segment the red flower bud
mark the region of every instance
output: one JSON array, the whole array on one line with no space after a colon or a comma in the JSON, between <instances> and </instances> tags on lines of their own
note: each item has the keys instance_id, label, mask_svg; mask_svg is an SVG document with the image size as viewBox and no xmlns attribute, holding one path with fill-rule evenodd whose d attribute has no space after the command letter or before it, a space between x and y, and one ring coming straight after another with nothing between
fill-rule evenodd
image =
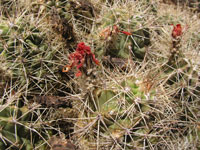
<instances>
[{"instance_id":1,"label":"red flower bud","mask_svg":"<svg viewBox=\"0 0 200 150\"><path fill-rule=\"evenodd\" d=\"M178 37L182 35L182 29L181 24L176 24L178 25L174 26L172 33L172 37L176 39Z\"/></svg>"},{"instance_id":2,"label":"red flower bud","mask_svg":"<svg viewBox=\"0 0 200 150\"><path fill-rule=\"evenodd\" d=\"M117 25L114 25L113 27L115 32L120 32L126 35L132 35L132 33L126 31L122 31L118 29Z\"/></svg>"},{"instance_id":3,"label":"red flower bud","mask_svg":"<svg viewBox=\"0 0 200 150\"><path fill-rule=\"evenodd\" d=\"M118 31L120 32L127 35L132 35L132 33L125 31Z\"/></svg>"}]
</instances>

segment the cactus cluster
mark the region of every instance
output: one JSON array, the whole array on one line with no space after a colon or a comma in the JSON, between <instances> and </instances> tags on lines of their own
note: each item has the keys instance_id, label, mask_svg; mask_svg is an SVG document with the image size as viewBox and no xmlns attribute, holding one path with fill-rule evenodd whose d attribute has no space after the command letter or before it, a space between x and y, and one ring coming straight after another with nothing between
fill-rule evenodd
<instances>
[{"instance_id":1,"label":"cactus cluster","mask_svg":"<svg viewBox=\"0 0 200 150\"><path fill-rule=\"evenodd\" d=\"M52 31L45 31L43 26L39 26L37 22L33 22L36 16L32 16L24 14L19 13L17 19L13 21L9 21L3 18L0 24L0 34L1 36L0 51L2 59L4 59L8 62L6 67L11 71L13 81L15 81L19 88L20 87L26 86L26 94L30 93L39 94L43 94L51 89L51 93L56 93L58 86L59 88L62 86L59 82L61 81L58 64L61 66L63 62L63 52L66 56L69 50L68 48L72 49L76 43L76 38L72 24L72 20L73 16L76 20L88 20L79 26L86 26L85 24L91 24L91 20L87 18L94 17L93 6L89 1L72 1L43 1L41 7L36 11L42 11L49 15L47 15L48 22L45 22L45 19L38 20L38 22L42 21L46 23L43 25L47 27L52 26L53 30L62 36L67 44L67 46L59 47L55 45L54 41L52 41L51 36ZM12 14L10 20L12 20L12 17L17 17ZM62 49L62 53L58 52Z\"/></svg>"},{"instance_id":2,"label":"cactus cluster","mask_svg":"<svg viewBox=\"0 0 200 150\"><path fill-rule=\"evenodd\" d=\"M199 98L200 89L199 58L199 32L195 32L199 27L199 23L191 13L179 15L171 11L183 13L178 9L168 9L167 5L157 1L149 0L67 0L51 0L23 1L1 0L0 5L1 12L0 20L0 149L77 149L86 150L153 149L186 149L199 148L200 131Z\"/></svg>"}]
</instances>

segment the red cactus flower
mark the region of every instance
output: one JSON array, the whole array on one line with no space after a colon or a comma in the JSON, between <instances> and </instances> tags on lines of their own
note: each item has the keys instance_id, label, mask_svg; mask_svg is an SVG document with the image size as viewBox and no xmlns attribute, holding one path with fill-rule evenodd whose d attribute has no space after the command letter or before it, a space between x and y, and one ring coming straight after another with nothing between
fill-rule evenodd
<instances>
[{"instance_id":1,"label":"red cactus flower","mask_svg":"<svg viewBox=\"0 0 200 150\"><path fill-rule=\"evenodd\" d=\"M69 55L69 59L71 63L70 65L66 65L64 66L62 71L64 72L68 72L71 68L75 66L77 68L78 72L76 74L77 77L81 76L82 74L80 70L80 68L84 65L86 57L87 56L91 57L95 64L99 65L99 61L95 58L95 55L91 52L91 48L88 46L86 46L84 42L82 42L78 44L75 52L74 52Z\"/></svg>"},{"instance_id":2,"label":"red cactus flower","mask_svg":"<svg viewBox=\"0 0 200 150\"><path fill-rule=\"evenodd\" d=\"M182 34L182 29L181 24L176 24L178 25L174 26L172 33L172 37L176 39L176 38L181 36Z\"/></svg>"}]
</instances>

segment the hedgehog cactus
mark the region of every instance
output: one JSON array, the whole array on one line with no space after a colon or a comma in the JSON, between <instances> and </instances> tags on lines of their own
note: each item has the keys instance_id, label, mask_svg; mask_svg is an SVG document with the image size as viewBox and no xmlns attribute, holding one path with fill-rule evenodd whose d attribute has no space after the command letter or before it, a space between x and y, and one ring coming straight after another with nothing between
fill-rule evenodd
<instances>
[{"instance_id":1,"label":"hedgehog cactus","mask_svg":"<svg viewBox=\"0 0 200 150\"><path fill-rule=\"evenodd\" d=\"M7 61L6 66L11 73L13 81L17 83L18 87L23 87L25 84L29 92L33 90L40 93L46 86L51 86L51 84L46 84L48 79L48 75L57 79L59 77L55 77L54 74L56 71L54 67L53 61L59 61L55 59L56 50L53 48L50 49L46 38L44 38L44 33L42 32L33 25L28 23L24 19L23 22L19 19L15 24L10 23L3 20L0 25L1 43L1 47L0 51L1 55L1 61ZM30 85L34 85L30 91L29 87ZM26 23L30 25L29 28Z\"/></svg>"},{"instance_id":2,"label":"hedgehog cactus","mask_svg":"<svg viewBox=\"0 0 200 150\"><path fill-rule=\"evenodd\" d=\"M2 150L7 148L29 150L34 149L38 145L41 149L45 149L46 145L47 144L41 145L44 143L43 139L39 136L39 132L32 128L30 122L33 121L33 116L29 109L25 106L20 108L19 107L8 105L10 106L5 105L1 105L0 116L0 125L1 131L0 129L1 134L0 149L2 149Z\"/></svg>"},{"instance_id":3,"label":"hedgehog cactus","mask_svg":"<svg viewBox=\"0 0 200 150\"><path fill-rule=\"evenodd\" d=\"M61 18L65 19L69 22L71 22L73 18L74 20L80 28L88 32L89 32L93 22L93 20L95 16L95 12L94 7L90 1L88 0L72 0L64 1L52 0L46 2L47 6L47 9L56 9L56 10Z\"/></svg>"},{"instance_id":4,"label":"hedgehog cactus","mask_svg":"<svg viewBox=\"0 0 200 150\"><path fill-rule=\"evenodd\" d=\"M122 142L123 147L129 148L133 148L133 146L136 142L139 145L143 144L136 138L135 143L131 140L125 141L127 137L134 137L133 133L127 133L132 130L136 125L143 126L146 124L142 121L143 116L139 114L147 114L151 111L150 110L149 100L155 99L153 98L154 93L151 89L151 85L152 86L150 82L143 82L143 80L135 77L129 77L121 81L108 83L107 84L105 89L99 88L103 86L97 79L102 75L89 73L88 75L88 71L80 78L79 76L79 82L81 90L81 95L84 101L78 101L74 104L78 106L78 110L84 110L79 113L78 119L75 125L74 131L78 138L79 144L82 149L110 149L114 143L117 144L113 147L118 148L116 147L122 148L121 144ZM88 65L88 60L93 60L86 57L86 61L83 61L84 65L84 69L88 69L87 67L91 67L93 65ZM137 128L135 132L143 132L143 134L150 132L146 128L138 130ZM106 141L110 141L105 146L104 144ZM93 72L94 68L89 68ZM138 114L133 113L138 111ZM89 81L91 83L86 83Z\"/></svg>"},{"instance_id":5,"label":"hedgehog cactus","mask_svg":"<svg viewBox=\"0 0 200 150\"><path fill-rule=\"evenodd\" d=\"M102 17L103 18L99 20L98 31L98 36L100 36L97 42L97 51L96 53L101 56L104 55L108 55L112 57L125 58L127 58L131 56L129 55L133 55L134 59L137 59L142 60L144 57L146 49L145 47L149 45L150 44L150 40L149 29L147 28L139 28L140 24L142 24L144 20L140 18L134 16L134 14L130 14L125 10L130 8L116 8L111 11L106 11Z\"/></svg>"},{"instance_id":6,"label":"hedgehog cactus","mask_svg":"<svg viewBox=\"0 0 200 150\"><path fill-rule=\"evenodd\" d=\"M198 80L198 72L196 71L194 66L191 61L187 60L184 55L182 50L181 43L182 34L183 34L182 28L180 24L178 24L173 28L172 32L171 37L172 35L172 47L170 52L171 54L167 63L163 68L165 75L167 75L167 83L170 87L170 88L174 87L175 88L179 87L178 90L174 91L176 92L174 96L176 97L189 98L198 96L198 94L194 94L199 92Z\"/></svg>"},{"instance_id":7,"label":"hedgehog cactus","mask_svg":"<svg viewBox=\"0 0 200 150\"><path fill-rule=\"evenodd\" d=\"M79 145L85 149L94 148L104 149L102 148L108 149L112 147L114 142L117 145L113 146L115 147L119 146L119 148L133 148L135 143L140 142L136 140L134 142L131 140L126 141L126 137L134 137L134 134L131 133L131 130L137 125L142 122L142 116L132 113L138 111L141 113L147 114L150 110L150 108L148 100L153 99L154 92L148 88L146 86L142 81L132 77L131 78L127 78L120 82L120 84L112 83L110 85L107 89L103 89L97 88L93 91L94 98L90 97L88 103L88 107L84 111L80 113L79 118L86 118L84 119L79 119L75 126L75 133L81 134L80 141ZM140 129L144 134L149 132L149 130ZM107 141L107 145L102 144ZM81 131L84 133L79 133ZM135 132L137 132L138 128Z\"/></svg>"}]
</instances>

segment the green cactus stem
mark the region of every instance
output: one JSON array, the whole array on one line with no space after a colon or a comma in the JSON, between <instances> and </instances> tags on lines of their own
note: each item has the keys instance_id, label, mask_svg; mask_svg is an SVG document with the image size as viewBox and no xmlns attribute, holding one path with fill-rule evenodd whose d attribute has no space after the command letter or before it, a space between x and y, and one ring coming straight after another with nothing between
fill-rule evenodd
<instances>
[{"instance_id":1,"label":"green cactus stem","mask_svg":"<svg viewBox=\"0 0 200 150\"><path fill-rule=\"evenodd\" d=\"M96 52L100 57L105 56L107 56L119 58L125 58L125 59L133 57L133 59L138 60L143 60L144 57L146 52L146 47L150 45L150 32L148 28L146 28L138 29L138 23L144 21L139 18L133 16L135 15L133 15L127 14L126 10L118 8L114 9L112 10L114 11L105 12L104 16L103 16L101 21L99 21L98 30L98 34L99 38L95 35L94 36L100 40L97 41L97 45ZM116 31L116 27L118 28Z\"/></svg>"},{"instance_id":2,"label":"green cactus stem","mask_svg":"<svg viewBox=\"0 0 200 150\"><path fill-rule=\"evenodd\" d=\"M26 106L19 108L15 106L8 106L4 107L4 105L1 105L0 118L0 123L1 131L0 129L1 137L1 142L0 147L1 149L4 148L12 147L14 149L18 149L18 148L26 150L30 150L35 148L37 144L41 144L44 142L42 138L40 138L38 134L34 131L35 129L30 130L30 121L34 121L31 118L33 117L32 114ZM42 147L41 145L41 149L45 149L46 145L45 143Z\"/></svg>"},{"instance_id":3,"label":"green cactus stem","mask_svg":"<svg viewBox=\"0 0 200 150\"><path fill-rule=\"evenodd\" d=\"M80 143L86 147L93 147L98 146L103 148L102 142L108 140L115 140L123 142L127 137L127 130L131 130L133 128L137 125L142 125L142 116L138 114L130 114L128 110L135 102L135 110L145 114L151 111L151 108L148 99L152 99L153 101L154 90L146 87L146 83L142 82L142 80L134 77L130 77L125 79L118 84L114 84L110 85L107 89L103 89L97 88L93 91L93 98L89 98L88 107L90 108L80 113L79 118L87 118L82 120L78 120L75 126L75 132L77 131L78 133L84 135L80 139ZM128 136L133 137L136 136L130 132ZM149 130L142 130L145 134L149 132ZM149 98L145 95L149 92ZM131 145L129 142L128 146L124 146L127 148ZM120 90L124 89L123 92L119 92ZM83 133L79 133L83 129ZM107 144L107 149L109 146ZM139 129L136 131L139 132ZM140 99L140 101L137 100Z\"/></svg>"}]
</instances>

